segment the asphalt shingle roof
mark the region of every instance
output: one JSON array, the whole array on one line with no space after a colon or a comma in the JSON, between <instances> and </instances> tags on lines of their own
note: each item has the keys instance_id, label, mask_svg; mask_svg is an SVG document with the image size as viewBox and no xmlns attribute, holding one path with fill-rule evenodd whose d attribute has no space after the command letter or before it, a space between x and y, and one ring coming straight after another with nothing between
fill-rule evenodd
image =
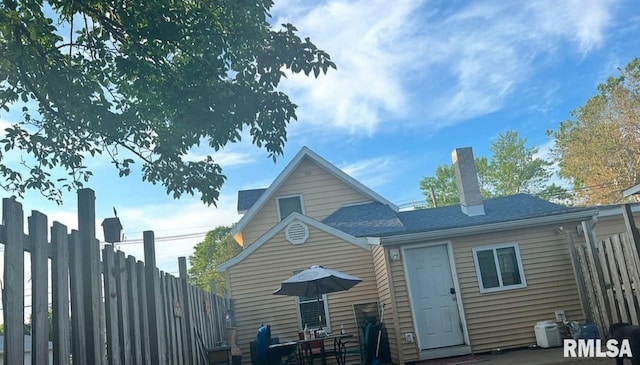
<instances>
[{"instance_id":1,"label":"asphalt shingle roof","mask_svg":"<svg viewBox=\"0 0 640 365\"><path fill-rule=\"evenodd\" d=\"M469 216L463 213L459 205L417 210L396 212L387 206L377 202L343 207L324 219L323 223L357 237L379 237L402 234L434 231L510 221L561 214L585 210L590 208L570 208L555 204L527 194L517 194L515 195L484 200L485 215Z\"/></svg>"},{"instance_id":2,"label":"asphalt shingle roof","mask_svg":"<svg viewBox=\"0 0 640 365\"><path fill-rule=\"evenodd\" d=\"M249 210L263 194L266 190L268 189L264 188L262 189L242 190L238 191L238 195L237 210L241 212Z\"/></svg>"}]
</instances>

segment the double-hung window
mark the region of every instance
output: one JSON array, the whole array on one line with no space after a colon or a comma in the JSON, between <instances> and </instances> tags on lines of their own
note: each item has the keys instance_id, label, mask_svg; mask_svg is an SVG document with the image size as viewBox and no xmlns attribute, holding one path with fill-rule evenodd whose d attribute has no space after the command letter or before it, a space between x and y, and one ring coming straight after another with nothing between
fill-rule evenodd
<instances>
[{"instance_id":1,"label":"double-hung window","mask_svg":"<svg viewBox=\"0 0 640 365\"><path fill-rule=\"evenodd\" d=\"M480 290L483 293L527 287L518 245L517 243L509 243L496 245L477 247L473 248L473 254Z\"/></svg>"},{"instance_id":2,"label":"double-hung window","mask_svg":"<svg viewBox=\"0 0 640 365\"><path fill-rule=\"evenodd\" d=\"M291 196L280 197L276 198L277 203L277 207L280 220L284 219L292 213L295 212L302 214L304 214L303 205L302 195L295 195Z\"/></svg>"},{"instance_id":3,"label":"double-hung window","mask_svg":"<svg viewBox=\"0 0 640 365\"><path fill-rule=\"evenodd\" d=\"M316 329L320 328L320 314L322 319L322 328L329 330L329 325L328 316L329 312L326 304L327 302L327 295L321 295L318 303L318 296L308 297L297 297L297 300L299 312L299 320L300 328L303 329L306 325L311 329Z\"/></svg>"}]
</instances>

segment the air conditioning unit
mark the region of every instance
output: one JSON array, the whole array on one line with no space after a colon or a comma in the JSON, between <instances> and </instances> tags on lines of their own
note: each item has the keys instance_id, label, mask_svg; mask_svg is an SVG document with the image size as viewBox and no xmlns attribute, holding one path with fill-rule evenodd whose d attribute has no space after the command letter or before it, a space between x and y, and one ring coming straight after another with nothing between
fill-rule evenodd
<instances>
[{"instance_id":1,"label":"air conditioning unit","mask_svg":"<svg viewBox=\"0 0 640 365\"><path fill-rule=\"evenodd\" d=\"M562 340L559 328L557 324L552 321L545 321L541 322L538 322L534 327L537 344L540 347L544 348L557 347L562 346Z\"/></svg>"}]
</instances>

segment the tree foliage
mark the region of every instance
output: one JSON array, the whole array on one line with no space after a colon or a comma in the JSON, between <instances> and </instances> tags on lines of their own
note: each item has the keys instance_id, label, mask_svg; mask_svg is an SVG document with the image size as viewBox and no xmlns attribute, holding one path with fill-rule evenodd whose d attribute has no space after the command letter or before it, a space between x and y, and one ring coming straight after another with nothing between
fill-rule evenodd
<instances>
[{"instance_id":1,"label":"tree foliage","mask_svg":"<svg viewBox=\"0 0 640 365\"><path fill-rule=\"evenodd\" d=\"M166 0L128 1L117 0L95 1L51 0L45 3L32 0L2 0L0 6L0 109L12 124L0 142L0 151L21 150L24 166L9 166L5 160L0 162L0 186L20 196L28 189L36 189L49 198L60 202L62 191L81 187L93 174L84 163L88 157L103 154L109 158L121 176L129 175L135 162L139 164L143 180L164 186L175 199L184 194L199 194L203 202L215 205L224 177L221 166L210 156L230 142L240 141L242 130L248 131L253 144L265 149L274 160L281 153L286 140L286 125L296 118L296 105L277 88L287 69L292 72L318 75L336 67L327 53L319 49L308 39L301 39L293 25L284 23L280 29L268 23L272 0L170 1ZM201 144L206 145L208 156L197 159L188 152Z\"/></svg>"},{"instance_id":2,"label":"tree foliage","mask_svg":"<svg viewBox=\"0 0 640 365\"><path fill-rule=\"evenodd\" d=\"M519 193L528 193L548 200L566 202L570 197L569 193L563 188L555 184L548 184L552 174L550 170L551 163L537 156L538 148L526 146L526 139L520 138L516 131L507 131L500 134L490 147L492 154L491 159L484 157L476 158L475 160L481 192L484 198L511 195ZM427 203L429 207L459 204L459 197L454 168L450 163L436 167L435 176L425 177L420 181L420 187L427 199ZM435 200L435 205L431 195L432 189Z\"/></svg>"},{"instance_id":3,"label":"tree foliage","mask_svg":"<svg viewBox=\"0 0 640 365\"><path fill-rule=\"evenodd\" d=\"M226 282L221 274L216 271L216 266L232 258L241 252L242 248L236 242L230 234L232 227L223 226L219 226L207 233L204 240L195 246L194 253L189 259L190 267L188 271L190 283L209 292L211 280L216 281L216 287L218 295L225 295L226 291Z\"/></svg>"},{"instance_id":4,"label":"tree foliage","mask_svg":"<svg viewBox=\"0 0 640 365\"><path fill-rule=\"evenodd\" d=\"M603 204L623 202L622 190L640 182L640 59L635 58L624 69L620 69L620 75L616 77L609 77L607 81L598 85L596 94L572 112L572 119L562 122L557 130L547 132L555 139L554 156L559 162L561 176L572 181L579 198L587 204Z\"/></svg>"}]
</instances>

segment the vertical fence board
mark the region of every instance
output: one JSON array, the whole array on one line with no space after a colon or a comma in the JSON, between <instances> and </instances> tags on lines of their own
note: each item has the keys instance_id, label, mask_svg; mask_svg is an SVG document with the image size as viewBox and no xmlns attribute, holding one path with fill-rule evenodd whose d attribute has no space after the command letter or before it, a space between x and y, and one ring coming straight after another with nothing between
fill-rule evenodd
<instances>
[{"instance_id":1,"label":"vertical fence board","mask_svg":"<svg viewBox=\"0 0 640 365\"><path fill-rule=\"evenodd\" d=\"M629 274L631 281L631 285L633 293L633 302L629 305L635 313L640 312L640 308L638 298L640 294L640 288L637 286L640 285L640 273L639 268L637 264L637 252L633 243L632 243L627 235L620 235L621 243L624 249L625 255L625 262L627 266L627 270ZM640 321L640 317L638 320Z\"/></svg>"},{"instance_id":2,"label":"vertical fence board","mask_svg":"<svg viewBox=\"0 0 640 365\"><path fill-rule=\"evenodd\" d=\"M147 295L147 304L149 320L149 331L150 343L151 363L162 365L166 364L166 357L163 328L162 322L163 318L162 313L162 304L160 294L160 278L156 266L154 233L146 230L143 234L145 265L145 272Z\"/></svg>"},{"instance_id":3,"label":"vertical fence board","mask_svg":"<svg viewBox=\"0 0 640 365\"><path fill-rule=\"evenodd\" d=\"M595 244L596 241L594 233L591 226L591 222L583 221L582 226L586 243L587 254L590 266L593 268L592 273L595 285L594 287L594 291L596 302L596 306L603 309L598 311L600 314L596 322L596 323L604 334L608 329L610 324L609 321L611 311L607 303L604 298L604 294L605 286L603 278L601 263L597 260L597 254Z\"/></svg>"},{"instance_id":4,"label":"vertical fence board","mask_svg":"<svg viewBox=\"0 0 640 365\"><path fill-rule=\"evenodd\" d=\"M174 300L176 304L174 314L176 326L176 351L179 365L185 364L184 357L184 347L183 332L184 328L183 321L183 303L181 300L177 279L171 275L172 292L174 293Z\"/></svg>"},{"instance_id":5,"label":"vertical fence board","mask_svg":"<svg viewBox=\"0 0 640 365\"><path fill-rule=\"evenodd\" d=\"M588 302L590 309L593 314L592 320L596 323L597 317L598 319L600 315L599 310L595 296L593 285L594 281L589 264L587 257L586 249L581 246L577 246L577 252L580 263L580 265L583 275L586 279L586 283L591 284L586 286L587 292Z\"/></svg>"},{"instance_id":6,"label":"vertical fence board","mask_svg":"<svg viewBox=\"0 0 640 365\"><path fill-rule=\"evenodd\" d=\"M5 328L4 341L4 365L24 364L24 358L24 243L23 239L24 231L24 218L21 204L12 199L3 198L3 224L5 228L3 240L5 245L4 254L4 267L2 296L3 312Z\"/></svg>"},{"instance_id":7,"label":"vertical fence board","mask_svg":"<svg viewBox=\"0 0 640 365\"><path fill-rule=\"evenodd\" d=\"M149 321L150 315L148 311L147 294L147 287L145 277L145 266L143 262L139 261L136 264L137 277L138 281L138 297L140 305L140 313L139 320L141 331L142 360L144 365L151 365L151 351L150 338Z\"/></svg>"},{"instance_id":8,"label":"vertical fence board","mask_svg":"<svg viewBox=\"0 0 640 365\"><path fill-rule=\"evenodd\" d=\"M124 252L118 251L115 255L116 281L116 288L118 300L117 302L118 316L117 320L121 352L121 363L124 365L131 365L131 340L129 330L129 323L128 302L127 289L126 266Z\"/></svg>"},{"instance_id":9,"label":"vertical fence board","mask_svg":"<svg viewBox=\"0 0 640 365\"><path fill-rule=\"evenodd\" d=\"M71 307L72 337L72 357L74 363L87 364L85 328L85 308L82 263L84 258L83 256L81 244L77 230L73 230L69 236L70 260L71 258L70 271Z\"/></svg>"},{"instance_id":10,"label":"vertical fence board","mask_svg":"<svg viewBox=\"0 0 640 365\"><path fill-rule=\"evenodd\" d=\"M138 277L136 267L136 262L134 256L128 256L126 260L127 286L127 292L129 316L129 330L131 338L131 346L132 362L135 364L142 364L142 350L141 339L142 335L140 325L140 306L138 292L139 292L138 283Z\"/></svg>"},{"instance_id":11,"label":"vertical fence board","mask_svg":"<svg viewBox=\"0 0 640 365\"><path fill-rule=\"evenodd\" d=\"M620 322L620 317L619 313L616 309L616 301L614 296L614 292L612 280L613 275L617 274L616 272L612 272L610 266L607 262L607 253L610 249L606 245L606 241L601 241L597 243L598 251L598 256L597 258L600 262L603 269L603 273L605 284L606 299L608 302L611 309L611 318L612 322Z\"/></svg>"},{"instance_id":12,"label":"vertical fence board","mask_svg":"<svg viewBox=\"0 0 640 365\"><path fill-rule=\"evenodd\" d=\"M49 328L48 313L48 258L47 254L48 248L48 221L45 215L37 211L32 211L31 215L28 219L28 224L29 238L32 249L31 256L32 308L31 315L32 320L31 337L31 354L32 364L38 365L48 363L48 357Z\"/></svg>"},{"instance_id":13,"label":"vertical fence board","mask_svg":"<svg viewBox=\"0 0 640 365\"><path fill-rule=\"evenodd\" d=\"M118 323L117 302L119 300L116 289L116 273L115 256L113 246L107 245L102 249L103 267L103 276L105 296L105 312L107 351L108 362L112 365L120 363L121 353L119 334L117 323Z\"/></svg>"},{"instance_id":14,"label":"vertical fence board","mask_svg":"<svg viewBox=\"0 0 640 365\"><path fill-rule=\"evenodd\" d=\"M102 297L100 281L100 268L99 245L95 238L96 237L95 226L95 194L93 190L89 189L80 189L78 192L78 224L80 239L84 256L83 259L83 277L85 309L85 331L87 350L87 362L93 364L102 364L104 359L102 355L104 350L100 328L100 308L102 301Z\"/></svg>"},{"instance_id":15,"label":"vertical fence board","mask_svg":"<svg viewBox=\"0 0 640 365\"><path fill-rule=\"evenodd\" d=\"M196 343L198 348L198 352L199 362L202 363L202 358L203 352L205 348L204 340L202 336L202 328L204 327L202 324L202 318L204 314L205 309L203 305L204 303L202 299L202 291L193 289L194 305L195 321L195 325Z\"/></svg>"},{"instance_id":16,"label":"vertical fence board","mask_svg":"<svg viewBox=\"0 0 640 365\"><path fill-rule=\"evenodd\" d=\"M618 310L620 315L620 320L623 322L629 322L629 314L625 305L624 306L625 301L621 279L616 260L616 249L611 238L606 238L604 245L607 251L607 264L610 269L612 282L612 288L615 294L616 302L616 307L612 308L612 312Z\"/></svg>"},{"instance_id":17,"label":"vertical fence board","mask_svg":"<svg viewBox=\"0 0 640 365\"><path fill-rule=\"evenodd\" d=\"M194 364L195 344L193 335L192 314L193 312L191 307L192 303L189 293L189 288L187 266L187 262L185 257L179 257L178 259L180 283L182 289L183 307L183 320L185 331L184 337L185 343L185 363L190 364Z\"/></svg>"},{"instance_id":18,"label":"vertical fence board","mask_svg":"<svg viewBox=\"0 0 640 365\"><path fill-rule=\"evenodd\" d=\"M67 236L67 227L58 222L54 222L51 231L51 242L53 247L52 270L52 281L53 339L53 355L54 365L66 365L70 364L70 355L71 351L70 340L70 331L69 300L70 296L69 287L69 248Z\"/></svg>"},{"instance_id":19,"label":"vertical fence board","mask_svg":"<svg viewBox=\"0 0 640 365\"><path fill-rule=\"evenodd\" d=\"M168 358L171 362L171 364L177 364L177 359L176 352L175 323L173 313L174 305L172 295L170 288L170 279L168 274L164 273L162 275L162 286L165 305L165 322L166 326L165 330L167 341L167 348L169 349Z\"/></svg>"},{"instance_id":20,"label":"vertical fence board","mask_svg":"<svg viewBox=\"0 0 640 365\"><path fill-rule=\"evenodd\" d=\"M622 246L619 235L612 237L612 242L615 247L616 255L616 259L621 276L622 281L623 293L626 300L626 306L630 316L631 323L637 325L638 323L638 317L635 309L634 300L630 279L626 265L625 259L624 257L625 253ZM624 300L620 305L625 306Z\"/></svg>"}]
</instances>

